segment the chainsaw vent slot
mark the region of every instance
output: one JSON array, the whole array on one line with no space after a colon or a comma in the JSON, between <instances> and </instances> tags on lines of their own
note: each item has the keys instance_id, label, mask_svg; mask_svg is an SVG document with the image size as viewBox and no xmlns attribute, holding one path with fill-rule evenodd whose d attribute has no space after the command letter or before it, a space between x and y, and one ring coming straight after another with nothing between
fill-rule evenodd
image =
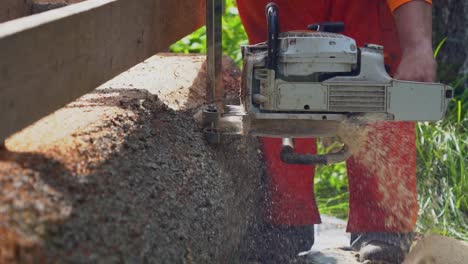
<instances>
[{"instance_id":1,"label":"chainsaw vent slot","mask_svg":"<svg viewBox=\"0 0 468 264\"><path fill-rule=\"evenodd\" d=\"M254 75L255 73L255 78L259 80L266 80L268 77L268 70L263 68L259 69L256 69Z\"/></svg>"},{"instance_id":2,"label":"chainsaw vent slot","mask_svg":"<svg viewBox=\"0 0 468 264\"><path fill-rule=\"evenodd\" d=\"M386 106L386 94L385 87L381 86L363 86L359 87L349 86L330 86L328 100L330 111L345 112L385 112Z\"/></svg>"}]
</instances>

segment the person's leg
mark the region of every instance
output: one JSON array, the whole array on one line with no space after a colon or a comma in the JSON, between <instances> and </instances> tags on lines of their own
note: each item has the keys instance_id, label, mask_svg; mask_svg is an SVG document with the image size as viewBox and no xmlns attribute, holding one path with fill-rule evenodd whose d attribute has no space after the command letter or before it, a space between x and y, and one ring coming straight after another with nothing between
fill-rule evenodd
<instances>
[{"instance_id":1,"label":"person's leg","mask_svg":"<svg viewBox=\"0 0 468 264\"><path fill-rule=\"evenodd\" d=\"M350 189L350 211L348 227L348 232L390 232L407 233L412 232L415 227L417 217L416 172L416 157L414 124L405 122L392 123L388 122L369 126L367 140L361 151L348 161L348 169Z\"/></svg>"},{"instance_id":2,"label":"person's leg","mask_svg":"<svg viewBox=\"0 0 468 264\"><path fill-rule=\"evenodd\" d=\"M348 231L353 232L369 232L373 231L404 232L411 231L414 227L417 208L415 182L416 184L416 156L414 123L396 122L382 122L368 126L368 133L366 142L361 142L362 147L359 153L355 154L348 162L348 173L350 185L350 215ZM369 0L347 1L334 0L332 8L332 13L330 19L334 21L345 21L345 34L355 38L359 46L369 43L384 45L386 55L386 62L394 72L398 64L401 53L398 40L392 16L385 0ZM392 213L394 207L400 208L401 214Z\"/></svg>"},{"instance_id":3,"label":"person's leg","mask_svg":"<svg viewBox=\"0 0 468 264\"><path fill-rule=\"evenodd\" d=\"M320 223L320 218L315 201L313 191L314 166L289 165L280 161L281 139L269 138L261 138L267 174L266 185L266 221L268 225L267 233L271 234L272 240L285 240L287 244L294 244L288 249L295 253L302 250L309 250L313 243L313 232L314 224ZM300 30L305 30L308 24L315 22L322 21L325 14L324 9L324 1L318 1L314 5L310 5L310 0L298 0L293 3L288 0L277 0L280 16L280 25L281 31ZM240 15L251 44L258 43L266 40L267 35L265 7L271 0L237 0ZM295 143L295 151L299 153L306 153L311 154L315 153L315 139L297 139ZM271 240L265 243L273 243Z\"/></svg>"},{"instance_id":4,"label":"person's leg","mask_svg":"<svg viewBox=\"0 0 468 264\"><path fill-rule=\"evenodd\" d=\"M415 132L413 123L395 123L387 122L368 126L367 140L361 143L362 149L347 162L350 191L350 213L347 231L352 233L352 247L360 251L361 257L384 259L389 256L394 256L390 259L400 259L407 249L411 239L411 233L414 229L417 216ZM390 70L390 74L396 70L401 56L398 37L392 16L386 2L382 0L371 0L345 1L335 0L333 3L331 19L335 21L344 21L346 30L345 34L356 39L359 46L369 43L384 45L385 61Z\"/></svg>"},{"instance_id":5,"label":"person's leg","mask_svg":"<svg viewBox=\"0 0 468 264\"><path fill-rule=\"evenodd\" d=\"M412 233L415 227L418 208L416 190L416 157L414 124L406 122L396 123L389 122L369 126L367 139L363 148L358 154L348 161L348 170L350 189L350 213L347 231L353 233L351 244L354 249L360 251L362 260L375 258L384 259L395 259L397 263L401 261L411 245Z\"/></svg>"},{"instance_id":6,"label":"person's leg","mask_svg":"<svg viewBox=\"0 0 468 264\"><path fill-rule=\"evenodd\" d=\"M317 207L314 200L313 185L314 167L305 165L290 165L283 163L280 159L280 153L282 145L281 139L275 138L261 138L263 148L264 156L268 178L267 179L267 209L268 207L267 221L271 224L277 226L305 226L320 223L320 219ZM303 154L311 154L315 153L316 148L314 139L295 139L295 152Z\"/></svg>"},{"instance_id":7,"label":"person's leg","mask_svg":"<svg viewBox=\"0 0 468 264\"><path fill-rule=\"evenodd\" d=\"M279 252L283 255L292 257L303 251L308 251L313 246L314 240L314 224L320 223L320 216L315 202L313 190L313 183L314 167L302 165L290 165L283 163L280 159L280 153L282 145L281 139L275 138L261 138L263 152L266 167L265 198L265 220L264 241L266 248L265 256L273 259L266 259L269 261L280 261L275 258ZM310 154L315 153L315 139L297 139L295 142L295 150L297 153Z\"/></svg>"}]
</instances>

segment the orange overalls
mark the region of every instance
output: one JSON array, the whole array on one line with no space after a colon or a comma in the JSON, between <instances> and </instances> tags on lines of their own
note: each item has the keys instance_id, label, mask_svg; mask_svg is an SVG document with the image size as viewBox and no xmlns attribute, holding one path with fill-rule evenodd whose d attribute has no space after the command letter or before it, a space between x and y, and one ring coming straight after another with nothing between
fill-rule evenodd
<instances>
[{"instance_id":1,"label":"orange overalls","mask_svg":"<svg viewBox=\"0 0 468 264\"><path fill-rule=\"evenodd\" d=\"M417 219L416 168L415 124L406 122L387 122L378 124L369 136L377 138L384 145L367 147L378 148L385 147L389 162L393 163L390 170L386 171L385 179L392 179L393 183L388 185L377 179L375 168L371 170L357 157L350 158L347 162L350 196L350 210L347 231L352 233L363 232L412 232ZM390 71L395 72L401 56L401 52L392 14L387 1L380 0L237 0L239 12L251 44L265 41L267 36L266 28L265 7L268 2L276 2L279 8L281 31L305 30L310 23L341 21L345 23L344 34L355 39L360 47L368 43L384 45L385 49L386 64L390 66ZM314 166L284 164L280 159L281 139L261 138L267 168L269 221L272 225L300 226L320 223L320 216L315 202L313 188ZM295 149L297 153L316 153L315 139L296 139ZM393 0L390 6L394 9L397 3L409 0ZM394 203L400 210L387 210ZM404 191L410 194L400 195ZM392 220L390 225L388 219Z\"/></svg>"}]
</instances>

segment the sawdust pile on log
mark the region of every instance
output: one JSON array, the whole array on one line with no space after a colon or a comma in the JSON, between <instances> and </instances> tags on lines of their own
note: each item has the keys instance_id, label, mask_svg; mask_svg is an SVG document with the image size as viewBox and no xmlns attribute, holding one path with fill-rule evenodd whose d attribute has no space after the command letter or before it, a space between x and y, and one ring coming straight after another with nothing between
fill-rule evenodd
<instances>
[{"instance_id":1,"label":"sawdust pile on log","mask_svg":"<svg viewBox=\"0 0 468 264\"><path fill-rule=\"evenodd\" d=\"M83 97L6 140L7 150L0 151L0 263L54 263L58 262L85 263L216 263L235 262L246 235L248 225L255 222L259 183L263 172L262 160L257 140L247 137L225 137L220 146L211 146L206 143L201 129L192 117L196 109L172 110L164 102L165 93L155 96L139 85L135 76L155 76L162 63L174 63L173 60L156 56L152 62L147 62L136 70L129 71L127 77ZM183 89L205 89L193 80L187 86L174 83L176 92L184 95ZM203 66L198 57L176 58L178 66L183 59L194 67ZM239 81L238 70L229 70L225 78L234 84ZM202 79L202 72L195 74L196 79Z\"/></svg>"}]
</instances>

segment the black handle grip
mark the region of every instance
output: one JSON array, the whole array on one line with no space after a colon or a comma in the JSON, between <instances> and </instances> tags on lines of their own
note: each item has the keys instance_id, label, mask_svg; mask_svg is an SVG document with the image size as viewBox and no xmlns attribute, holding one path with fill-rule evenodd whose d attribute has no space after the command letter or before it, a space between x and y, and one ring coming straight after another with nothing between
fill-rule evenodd
<instances>
[{"instance_id":1,"label":"black handle grip","mask_svg":"<svg viewBox=\"0 0 468 264\"><path fill-rule=\"evenodd\" d=\"M344 22L326 22L322 23L312 24L308 26L308 29L311 30L322 32L340 33L344 31L345 27Z\"/></svg>"},{"instance_id":2,"label":"black handle grip","mask_svg":"<svg viewBox=\"0 0 468 264\"><path fill-rule=\"evenodd\" d=\"M266 13L268 33L268 55L267 68L271 70L276 70L277 66L277 58L280 27L279 26L279 11L278 6L272 2L266 5Z\"/></svg>"}]
</instances>

